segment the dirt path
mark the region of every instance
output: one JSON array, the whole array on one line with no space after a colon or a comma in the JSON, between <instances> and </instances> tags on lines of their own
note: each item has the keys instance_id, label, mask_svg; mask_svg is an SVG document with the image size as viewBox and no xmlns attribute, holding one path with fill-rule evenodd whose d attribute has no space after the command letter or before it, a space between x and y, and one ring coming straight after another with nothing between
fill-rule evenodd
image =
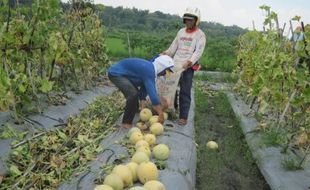
<instances>
[{"instance_id":1,"label":"dirt path","mask_svg":"<svg viewBox=\"0 0 310 190\"><path fill-rule=\"evenodd\" d=\"M198 145L197 154L197 173L196 190L269 190L269 188L257 167L248 148L241 130L238 125L238 120L235 116L225 94L222 92L216 92L208 90L202 87L196 87L195 94L196 107L195 114L195 119L196 141ZM206 144L210 139L219 143L219 152L207 149Z\"/></svg>"}]
</instances>

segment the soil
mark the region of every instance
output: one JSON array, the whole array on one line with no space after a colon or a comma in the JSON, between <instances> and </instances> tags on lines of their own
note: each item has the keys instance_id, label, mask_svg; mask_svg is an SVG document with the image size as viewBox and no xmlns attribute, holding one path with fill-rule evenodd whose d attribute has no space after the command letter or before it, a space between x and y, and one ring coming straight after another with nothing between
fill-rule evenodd
<instances>
[{"instance_id":1,"label":"soil","mask_svg":"<svg viewBox=\"0 0 310 190\"><path fill-rule=\"evenodd\" d=\"M270 189L257 167L254 159L253 159L238 123L238 120L235 116L226 96L223 92L216 92L204 89L203 92L200 88L196 88L195 93L196 108L195 111L195 119L196 141L198 145L197 152L197 163L196 186L196 190L268 190ZM207 148L206 143L211 140L218 142L219 150L211 150Z\"/></svg>"}]
</instances>

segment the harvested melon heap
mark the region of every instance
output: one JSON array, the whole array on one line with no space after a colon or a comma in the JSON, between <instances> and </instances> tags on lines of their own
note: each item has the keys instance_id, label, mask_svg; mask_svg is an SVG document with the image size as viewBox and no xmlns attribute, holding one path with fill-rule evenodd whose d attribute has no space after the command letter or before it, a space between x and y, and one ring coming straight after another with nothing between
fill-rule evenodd
<instances>
[{"instance_id":1,"label":"harvested melon heap","mask_svg":"<svg viewBox=\"0 0 310 190\"><path fill-rule=\"evenodd\" d=\"M156 144L156 136L162 135L164 132L164 128L162 124L158 122L158 116L153 116L151 110L146 108L140 111L140 120L142 120L135 125L137 126L130 129L127 135L129 142L135 149L135 151L131 158L129 163L125 163L117 165L113 168L111 173L106 176L105 177L103 184L96 186L94 190L122 190L126 189L133 190L165 190L165 186L158 180L158 175L159 175L157 167L152 161L152 159L163 161L168 159L170 152L170 150L168 146L164 144ZM141 184L135 187L134 184ZM167 119L166 115L164 119Z\"/></svg>"}]
</instances>

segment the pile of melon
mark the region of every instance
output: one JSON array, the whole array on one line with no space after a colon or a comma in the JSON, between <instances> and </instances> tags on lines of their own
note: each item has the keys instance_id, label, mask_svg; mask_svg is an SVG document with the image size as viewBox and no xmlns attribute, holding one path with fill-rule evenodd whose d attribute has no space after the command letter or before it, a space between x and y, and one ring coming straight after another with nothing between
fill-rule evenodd
<instances>
[{"instance_id":1,"label":"pile of melon","mask_svg":"<svg viewBox=\"0 0 310 190\"><path fill-rule=\"evenodd\" d=\"M165 186L158 180L158 170L156 165L152 162L152 158L159 160L165 160L169 158L170 150L168 146L164 144L156 144L156 136L163 134L164 128L162 124L158 122L158 116L152 116L152 111L146 108L140 111L140 120L142 120L135 125L137 126L130 129L127 135L129 142L135 147L135 152L128 163L121 164L114 167L111 173L105 176L103 184L95 186L95 190L121 190L125 189L134 190L165 190ZM139 182L141 186L132 186Z\"/></svg>"}]
</instances>

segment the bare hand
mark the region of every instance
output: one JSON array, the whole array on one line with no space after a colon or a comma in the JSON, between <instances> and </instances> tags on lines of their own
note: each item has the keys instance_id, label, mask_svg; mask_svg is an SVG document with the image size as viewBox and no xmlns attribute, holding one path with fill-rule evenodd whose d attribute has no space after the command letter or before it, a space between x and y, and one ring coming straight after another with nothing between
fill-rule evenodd
<instances>
[{"instance_id":1,"label":"bare hand","mask_svg":"<svg viewBox=\"0 0 310 190\"><path fill-rule=\"evenodd\" d=\"M145 100L141 100L140 103L140 110L144 109L145 107L145 103L146 101Z\"/></svg>"},{"instance_id":2,"label":"bare hand","mask_svg":"<svg viewBox=\"0 0 310 190\"><path fill-rule=\"evenodd\" d=\"M158 122L162 124L164 123L164 114L162 113L158 115Z\"/></svg>"},{"instance_id":3,"label":"bare hand","mask_svg":"<svg viewBox=\"0 0 310 190\"><path fill-rule=\"evenodd\" d=\"M187 69L191 67L192 65L192 63L189 59L183 66L184 69Z\"/></svg>"}]
</instances>

